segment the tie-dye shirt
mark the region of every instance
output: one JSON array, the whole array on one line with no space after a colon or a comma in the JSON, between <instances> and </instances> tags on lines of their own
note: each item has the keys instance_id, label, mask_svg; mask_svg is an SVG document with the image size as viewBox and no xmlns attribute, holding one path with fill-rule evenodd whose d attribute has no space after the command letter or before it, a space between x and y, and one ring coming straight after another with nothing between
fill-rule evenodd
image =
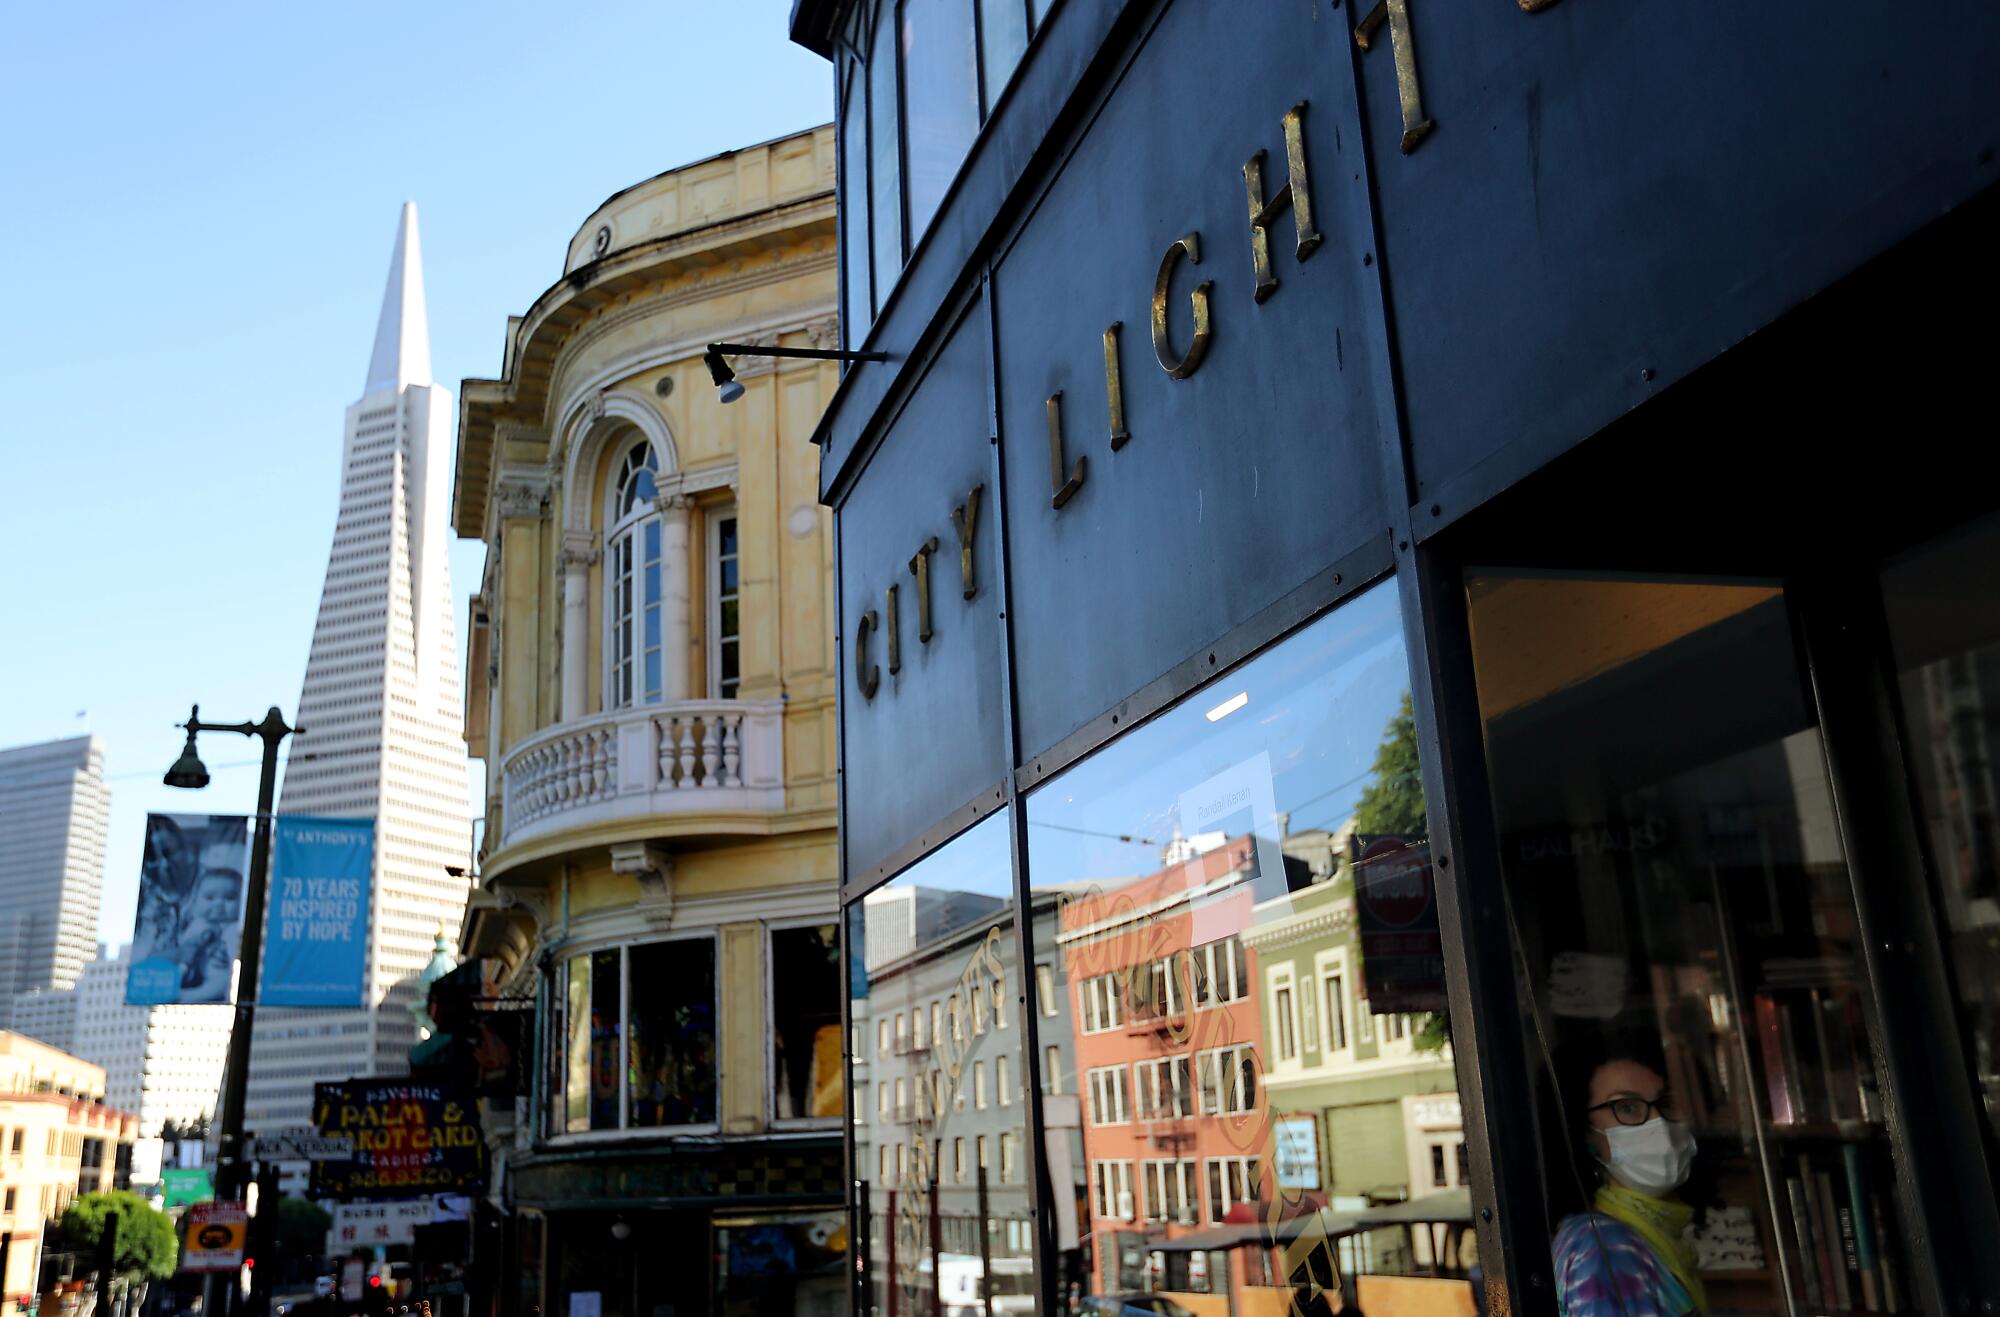
<instances>
[{"instance_id":1,"label":"tie-dye shirt","mask_svg":"<svg viewBox=\"0 0 2000 1317\"><path fill-rule=\"evenodd\" d=\"M1564 1317L1678 1317L1698 1310L1693 1298L1645 1239L1631 1227L1607 1215L1592 1212L1573 1215L1564 1220L1555 1235L1553 1253L1558 1296Z\"/></svg>"}]
</instances>

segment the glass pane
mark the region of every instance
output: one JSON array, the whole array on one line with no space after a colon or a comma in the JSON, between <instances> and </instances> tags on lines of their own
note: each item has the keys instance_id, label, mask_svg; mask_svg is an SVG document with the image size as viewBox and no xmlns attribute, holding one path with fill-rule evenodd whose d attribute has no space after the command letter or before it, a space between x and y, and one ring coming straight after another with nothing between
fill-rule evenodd
<instances>
[{"instance_id":1,"label":"glass pane","mask_svg":"<svg viewBox=\"0 0 2000 1317\"><path fill-rule=\"evenodd\" d=\"M661 642L661 612L656 603L645 609L644 638L645 645L649 650L658 647Z\"/></svg>"},{"instance_id":2,"label":"glass pane","mask_svg":"<svg viewBox=\"0 0 2000 1317\"><path fill-rule=\"evenodd\" d=\"M722 594L728 595L736 593L738 589L738 559L734 556L723 557L719 565L719 589Z\"/></svg>"},{"instance_id":3,"label":"glass pane","mask_svg":"<svg viewBox=\"0 0 2000 1317\"><path fill-rule=\"evenodd\" d=\"M657 520L650 520L644 524L643 532L644 544L644 561L650 565L659 562L661 543L661 526Z\"/></svg>"},{"instance_id":4,"label":"glass pane","mask_svg":"<svg viewBox=\"0 0 2000 1317\"><path fill-rule=\"evenodd\" d=\"M712 1123L716 1120L715 943L706 937L632 946L629 951L633 1003L631 1016L630 1081L633 1126L648 1127Z\"/></svg>"},{"instance_id":5,"label":"glass pane","mask_svg":"<svg viewBox=\"0 0 2000 1317\"><path fill-rule=\"evenodd\" d=\"M1024 0L980 0L980 17L982 28L981 54L985 101L982 114L990 113L1025 51L1028 38L1028 20Z\"/></svg>"},{"instance_id":6,"label":"glass pane","mask_svg":"<svg viewBox=\"0 0 2000 1317\"><path fill-rule=\"evenodd\" d=\"M1968 1057L1984 1095L1986 1113L1996 1135L2000 1135L2000 595L1994 588L1995 565L2000 563L2000 519L1992 519L1917 553L1884 575L1884 589L1901 689L1910 770L1918 786L1959 998L1959 1015Z\"/></svg>"},{"instance_id":7,"label":"glass pane","mask_svg":"<svg viewBox=\"0 0 2000 1317\"><path fill-rule=\"evenodd\" d=\"M720 519L718 526L718 541L720 554L732 558L738 553L738 520L732 516Z\"/></svg>"},{"instance_id":8,"label":"glass pane","mask_svg":"<svg viewBox=\"0 0 2000 1317\"><path fill-rule=\"evenodd\" d=\"M839 1002L840 980L837 924L775 930L771 933L773 1074L774 1086L773 1113L778 1119L829 1118L841 1115L842 1079Z\"/></svg>"},{"instance_id":9,"label":"glass pane","mask_svg":"<svg viewBox=\"0 0 2000 1317\"><path fill-rule=\"evenodd\" d=\"M1290 1311L1293 1283L1333 1284L1335 1254L1327 1223L1388 1201L1432 1197L1437 1219L1466 1228L1470 1198L1433 1185L1428 1141L1458 1129L1459 1109L1443 1003L1443 964L1427 856L1425 811L1395 587L1385 583L1357 597L1036 790L1028 802L1032 882L1056 913L1034 923L1038 1021L1053 1067L1043 1077L1058 1207L1057 1245L1063 1281L1087 1294L1162 1291L1193 1311ZM1469 1280L1422 1245L1372 1252L1374 1270L1442 1266L1442 1306L1472 1303ZM1356 1039L1348 1021L1368 1009L1412 1013L1420 1027L1397 1042Z\"/></svg>"},{"instance_id":10,"label":"glass pane","mask_svg":"<svg viewBox=\"0 0 2000 1317\"><path fill-rule=\"evenodd\" d=\"M1026 1146L1025 1103L974 1102L974 1074L990 1074L1001 1056L1020 1074L1018 1010L1011 1010L982 1034L973 1030L972 989L1018 999L1022 990L1018 974L1007 821L996 814L933 853L889 884L848 907L851 1015L862 1046L853 1059L857 1253L876 1313L930 1314L936 1294L947 1312L978 1312L982 1287L997 1299L996 1312L1032 1312L1031 1236L1025 1158L1006 1159L1001 1149ZM913 1022L920 1014L926 1019L922 1046ZM990 1277L983 1271L982 1253L993 1261Z\"/></svg>"},{"instance_id":11,"label":"glass pane","mask_svg":"<svg viewBox=\"0 0 2000 1317\"><path fill-rule=\"evenodd\" d=\"M734 637L739 635L739 605L735 598L721 600L719 633L724 637Z\"/></svg>"},{"instance_id":12,"label":"glass pane","mask_svg":"<svg viewBox=\"0 0 2000 1317\"><path fill-rule=\"evenodd\" d=\"M622 1030L620 952L614 949L595 953L590 957L589 1076L589 1128L593 1130L616 1129L620 1124L620 1083L619 1060Z\"/></svg>"},{"instance_id":13,"label":"glass pane","mask_svg":"<svg viewBox=\"0 0 2000 1317\"><path fill-rule=\"evenodd\" d=\"M649 649L644 655L644 690L647 701L656 701L660 698L662 689L661 662L661 655L658 649Z\"/></svg>"},{"instance_id":14,"label":"glass pane","mask_svg":"<svg viewBox=\"0 0 2000 1317\"><path fill-rule=\"evenodd\" d=\"M895 33L895 23L879 21L868 63L868 94L870 125L870 178L875 307L879 312L902 267L900 148Z\"/></svg>"},{"instance_id":15,"label":"glass pane","mask_svg":"<svg viewBox=\"0 0 2000 1317\"><path fill-rule=\"evenodd\" d=\"M901 0L899 7L908 171L908 211L912 236L922 235L968 150L980 124L972 0Z\"/></svg>"},{"instance_id":16,"label":"glass pane","mask_svg":"<svg viewBox=\"0 0 2000 1317\"><path fill-rule=\"evenodd\" d=\"M867 187L865 70L851 65L849 87L841 120L840 204L845 226L842 253L846 298L843 310L843 343L850 349L858 348L865 338L872 319L868 266L869 240L869 212Z\"/></svg>"},{"instance_id":17,"label":"glass pane","mask_svg":"<svg viewBox=\"0 0 2000 1317\"><path fill-rule=\"evenodd\" d=\"M1893 1130L1886 1127L1871 1037L1872 997L1857 945L1856 916L1821 749L1780 590L1756 584L1488 575L1468 582L1476 670L1516 955L1532 997L1522 1003L1540 1103L1558 1297L1573 1310L1618 1292L1636 1312L1898 1310L1914 1302L1897 1222Z\"/></svg>"}]
</instances>

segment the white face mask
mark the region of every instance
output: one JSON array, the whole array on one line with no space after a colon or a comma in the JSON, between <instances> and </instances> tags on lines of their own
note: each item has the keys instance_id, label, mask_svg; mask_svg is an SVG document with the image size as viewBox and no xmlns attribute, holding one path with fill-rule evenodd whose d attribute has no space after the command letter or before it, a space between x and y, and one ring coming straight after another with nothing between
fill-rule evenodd
<instances>
[{"instance_id":1,"label":"white face mask","mask_svg":"<svg viewBox=\"0 0 2000 1317\"><path fill-rule=\"evenodd\" d=\"M1642 1193L1659 1196L1672 1192L1687 1180L1697 1145L1685 1124L1656 1116L1640 1126L1615 1125L1604 1131L1610 1155L1603 1161L1615 1181Z\"/></svg>"}]
</instances>

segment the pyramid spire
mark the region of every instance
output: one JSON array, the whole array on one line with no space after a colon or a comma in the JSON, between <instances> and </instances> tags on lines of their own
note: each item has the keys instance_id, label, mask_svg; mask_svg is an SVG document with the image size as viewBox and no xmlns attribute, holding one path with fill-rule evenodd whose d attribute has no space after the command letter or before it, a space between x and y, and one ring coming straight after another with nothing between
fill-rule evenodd
<instances>
[{"instance_id":1,"label":"pyramid spire","mask_svg":"<svg viewBox=\"0 0 2000 1317\"><path fill-rule=\"evenodd\" d=\"M419 239L415 203L406 201L402 208L364 394L396 392L409 385L429 385L432 381Z\"/></svg>"}]
</instances>

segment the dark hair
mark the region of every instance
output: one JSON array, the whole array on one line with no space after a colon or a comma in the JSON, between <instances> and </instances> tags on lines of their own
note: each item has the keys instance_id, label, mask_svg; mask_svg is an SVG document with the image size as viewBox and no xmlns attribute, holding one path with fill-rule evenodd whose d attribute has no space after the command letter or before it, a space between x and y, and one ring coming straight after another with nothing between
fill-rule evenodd
<instances>
[{"instance_id":1,"label":"dark hair","mask_svg":"<svg viewBox=\"0 0 2000 1317\"><path fill-rule=\"evenodd\" d=\"M1586 1148L1585 1136L1591 1080L1602 1066L1615 1061L1633 1061L1646 1066L1665 1079L1668 1073L1661 1041L1654 1030L1622 1022L1613 1022L1602 1029L1580 1032L1557 1045L1541 1082L1544 1182L1552 1224L1587 1208L1600 1178L1600 1170Z\"/></svg>"},{"instance_id":2,"label":"dark hair","mask_svg":"<svg viewBox=\"0 0 2000 1317\"><path fill-rule=\"evenodd\" d=\"M1602 1029L1575 1035L1558 1045L1548 1068L1553 1071L1553 1086L1545 1075L1542 1087L1544 1180L1552 1223L1588 1207L1602 1174L1585 1143L1591 1080L1601 1067L1619 1060L1642 1064L1666 1081L1672 1080L1660 1036L1653 1028L1619 1020ZM1679 1196L1696 1210L1697 1224L1705 1218L1707 1207L1715 1204L1714 1184L1716 1171L1711 1149L1698 1149L1695 1165Z\"/></svg>"}]
</instances>

